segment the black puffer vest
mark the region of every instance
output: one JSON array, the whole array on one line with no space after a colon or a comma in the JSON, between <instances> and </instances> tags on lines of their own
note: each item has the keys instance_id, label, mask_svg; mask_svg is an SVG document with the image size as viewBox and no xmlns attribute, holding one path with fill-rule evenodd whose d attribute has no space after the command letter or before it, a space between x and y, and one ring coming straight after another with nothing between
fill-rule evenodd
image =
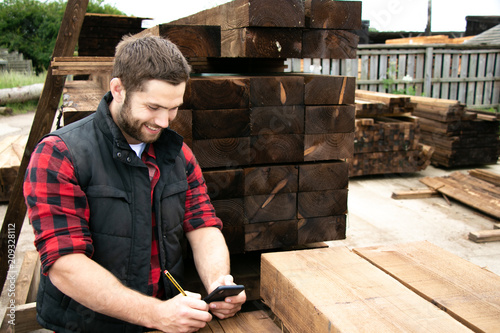
<instances>
[{"instance_id":1,"label":"black puffer vest","mask_svg":"<svg viewBox=\"0 0 500 333\"><path fill-rule=\"evenodd\" d=\"M147 289L150 265L152 230L152 219L150 181L147 167L130 147L111 117L108 106L113 97L108 92L101 102L96 113L82 120L69 125L50 134L60 137L68 146L78 182L85 193L90 207L90 219L89 224L94 246L94 252L92 259L114 274L123 284L144 294L149 294ZM182 244L184 240L182 225L185 208L185 196L188 185L186 175L186 161L181 149L182 145L182 137L170 130L165 130L161 137L154 145L158 165L161 177L155 188L153 196L153 208L158 228L160 257L161 268L169 270L176 279L182 280L183 271L182 256ZM141 332L142 328L92 311L62 293L53 285L48 277L42 275L37 300L37 319L44 327L60 332ZM178 293L163 275L162 280L168 298Z\"/></svg>"}]
</instances>

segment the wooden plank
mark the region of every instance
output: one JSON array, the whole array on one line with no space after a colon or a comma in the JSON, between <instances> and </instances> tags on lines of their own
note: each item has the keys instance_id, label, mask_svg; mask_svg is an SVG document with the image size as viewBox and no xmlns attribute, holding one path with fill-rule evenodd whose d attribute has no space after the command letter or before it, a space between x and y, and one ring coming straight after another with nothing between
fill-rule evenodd
<instances>
[{"instance_id":1,"label":"wooden plank","mask_svg":"<svg viewBox=\"0 0 500 333\"><path fill-rule=\"evenodd\" d=\"M292 165L270 165L268 166L245 168L243 172L244 176L244 196L257 195L269 195L269 197L266 201L274 195L281 193L294 193L298 191L298 186L299 172L298 168Z\"/></svg>"},{"instance_id":2,"label":"wooden plank","mask_svg":"<svg viewBox=\"0 0 500 333\"><path fill-rule=\"evenodd\" d=\"M228 30L246 27L304 27L305 23L304 5L302 0L235 0L197 13L168 23L176 25L180 24L185 25L220 25L222 30Z\"/></svg>"},{"instance_id":3,"label":"wooden plank","mask_svg":"<svg viewBox=\"0 0 500 333\"><path fill-rule=\"evenodd\" d=\"M237 313L234 317L228 318L224 320L218 320L219 324L223 330L222 332L238 333L257 332L261 332L278 333L282 332L281 330L265 312L261 310L258 311L242 312ZM217 332L211 326L211 330L206 332ZM200 332L205 332L201 329Z\"/></svg>"},{"instance_id":4,"label":"wooden plank","mask_svg":"<svg viewBox=\"0 0 500 333\"><path fill-rule=\"evenodd\" d=\"M472 170L468 170L468 172L471 176L484 180L497 186L500 186L500 175L494 172L488 170L480 169L474 169Z\"/></svg>"},{"instance_id":5,"label":"wooden plank","mask_svg":"<svg viewBox=\"0 0 500 333\"><path fill-rule=\"evenodd\" d=\"M300 105L304 104L304 78L300 75L280 76L282 75L270 75L268 76L258 76L250 77L250 104L252 107Z\"/></svg>"},{"instance_id":6,"label":"wooden plank","mask_svg":"<svg viewBox=\"0 0 500 333\"><path fill-rule=\"evenodd\" d=\"M438 191L431 189L412 189L414 190L392 192L391 198L396 199L414 199L427 198L440 196L440 193Z\"/></svg>"},{"instance_id":7,"label":"wooden plank","mask_svg":"<svg viewBox=\"0 0 500 333\"><path fill-rule=\"evenodd\" d=\"M298 58L302 57L302 32L300 29L282 28L270 28L248 27L229 30L225 30L221 32L221 56L226 57L270 58L277 58L281 59L292 58Z\"/></svg>"},{"instance_id":8,"label":"wooden plank","mask_svg":"<svg viewBox=\"0 0 500 333\"><path fill-rule=\"evenodd\" d=\"M343 59L357 59L357 48L359 40L358 36L352 32L343 30L310 29L312 30L304 30L302 34L302 58L320 58Z\"/></svg>"},{"instance_id":9,"label":"wooden plank","mask_svg":"<svg viewBox=\"0 0 500 333\"><path fill-rule=\"evenodd\" d=\"M154 27L144 30L135 36L142 36L148 34L156 36L160 36L168 39L177 45L182 54L187 58L200 57L221 57L221 30L219 26L209 25L198 26L188 25L173 25L161 24Z\"/></svg>"},{"instance_id":10,"label":"wooden plank","mask_svg":"<svg viewBox=\"0 0 500 333\"><path fill-rule=\"evenodd\" d=\"M500 241L500 229L495 229L493 230L482 230L478 231L470 232L468 236L468 239L477 243L482 243L489 242Z\"/></svg>"},{"instance_id":11,"label":"wooden plank","mask_svg":"<svg viewBox=\"0 0 500 333\"><path fill-rule=\"evenodd\" d=\"M250 109L221 109L217 110L192 110L192 131L194 140L228 138L245 137L250 135Z\"/></svg>"},{"instance_id":12,"label":"wooden plank","mask_svg":"<svg viewBox=\"0 0 500 333\"><path fill-rule=\"evenodd\" d=\"M39 256L37 251L27 251L24 255L23 261L18 276L16 280L15 289L15 304L19 305L36 301L36 297L38 288L39 276L40 265Z\"/></svg>"},{"instance_id":13,"label":"wooden plank","mask_svg":"<svg viewBox=\"0 0 500 333\"><path fill-rule=\"evenodd\" d=\"M269 222L253 223L245 225L245 251L251 251L273 249L284 248L297 245L298 235L298 221L294 219L292 220L277 221Z\"/></svg>"},{"instance_id":14,"label":"wooden plank","mask_svg":"<svg viewBox=\"0 0 500 333\"><path fill-rule=\"evenodd\" d=\"M243 165L250 165L250 137L245 137L243 138L228 138L204 140L193 140L193 151L199 163L202 168L221 167L235 167Z\"/></svg>"},{"instance_id":15,"label":"wooden plank","mask_svg":"<svg viewBox=\"0 0 500 333\"><path fill-rule=\"evenodd\" d=\"M263 222L288 220L295 219L297 215L297 193L279 193L277 194L258 195L244 196L244 212L249 224Z\"/></svg>"},{"instance_id":16,"label":"wooden plank","mask_svg":"<svg viewBox=\"0 0 500 333\"><path fill-rule=\"evenodd\" d=\"M303 164L298 166L298 176L299 180L298 189L301 192L305 192L340 189L347 189L348 185L348 163L341 161L309 164Z\"/></svg>"},{"instance_id":17,"label":"wooden plank","mask_svg":"<svg viewBox=\"0 0 500 333\"><path fill-rule=\"evenodd\" d=\"M213 77L193 77L188 81L184 98L184 103L183 107L187 109L200 110L209 109L207 110L222 109L243 109L249 107L249 78L243 77L229 77L225 76L221 77L211 76Z\"/></svg>"},{"instance_id":18,"label":"wooden plank","mask_svg":"<svg viewBox=\"0 0 500 333\"><path fill-rule=\"evenodd\" d=\"M278 134L274 135L262 134L260 135L250 137L250 141L249 162L252 164L270 164L293 163L304 162L304 135L298 134Z\"/></svg>"},{"instance_id":19,"label":"wooden plank","mask_svg":"<svg viewBox=\"0 0 500 333\"><path fill-rule=\"evenodd\" d=\"M307 244L322 241L328 241L344 239L346 238L346 215L341 215L337 216L317 217L312 218L300 219L298 223L298 244Z\"/></svg>"},{"instance_id":20,"label":"wooden plank","mask_svg":"<svg viewBox=\"0 0 500 333\"><path fill-rule=\"evenodd\" d=\"M310 28L325 29L335 29L356 30L361 29L361 1L341 1L319 0L305 0L305 9L306 27Z\"/></svg>"},{"instance_id":21,"label":"wooden plank","mask_svg":"<svg viewBox=\"0 0 500 333\"><path fill-rule=\"evenodd\" d=\"M250 111L250 123L251 135L256 136L270 134L304 134L304 105L291 105L289 106L272 106L252 107Z\"/></svg>"},{"instance_id":22,"label":"wooden plank","mask_svg":"<svg viewBox=\"0 0 500 333\"><path fill-rule=\"evenodd\" d=\"M355 77L318 75L309 75L305 74L304 79L305 86L304 99L305 105L325 105L348 104L354 104L355 98L355 92L356 88Z\"/></svg>"},{"instance_id":23,"label":"wooden plank","mask_svg":"<svg viewBox=\"0 0 500 333\"><path fill-rule=\"evenodd\" d=\"M348 133L354 132L355 119L356 113L354 105L337 105L333 106L327 105L321 106L306 106L305 111L305 134Z\"/></svg>"},{"instance_id":24,"label":"wooden plank","mask_svg":"<svg viewBox=\"0 0 500 333\"><path fill-rule=\"evenodd\" d=\"M459 322L477 332L493 332L497 330L500 324L500 276L479 267L440 248L425 241L413 243L354 249L355 252L375 265L427 300L445 311Z\"/></svg>"},{"instance_id":25,"label":"wooden plank","mask_svg":"<svg viewBox=\"0 0 500 333\"><path fill-rule=\"evenodd\" d=\"M335 189L333 190L327 190L307 192L299 192L297 196L297 214L298 218L310 218L342 215L347 213L347 205L348 189Z\"/></svg>"},{"instance_id":26,"label":"wooden plank","mask_svg":"<svg viewBox=\"0 0 500 333\"><path fill-rule=\"evenodd\" d=\"M8 323L8 313L4 318L0 331L2 333L6 332L27 333L37 330L43 329L37 321L36 318L36 303L31 303L23 304L15 307L15 318L14 320L15 326Z\"/></svg>"},{"instance_id":27,"label":"wooden plank","mask_svg":"<svg viewBox=\"0 0 500 333\"><path fill-rule=\"evenodd\" d=\"M304 136L304 161L340 160L352 157L354 152L354 133L334 133L330 134L308 134Z\"/></svg>"},{"instance_id":28,"label":"wooden plank","mask_svg":"<svg viewBox=\"0 0 500 333\"><path fill-rule=\"evenodd\" d=\"M344 247L332 247L323 249L267 253L262 254L261 275L261 296L265 302L291 332L394 332L416 332L425 327L430 327L437 332L465 332L470 331L435 306L420 297L377 268Z\"/></svg>"},{"instance_id":29,"label":"wooden plank","mask_svg":"<svg viewBox=\"0 0 500 333\"><path fill-rule=\"evenodd\" d=\"M488 192L486 192L488 182L482 181L483 187L474 186L470 184L466 184L463 177L458 178L458 180L448 177L425 177L420 179L421 182L430 187L450 197L484 213L495 218L500 219L500 197L494 193L495 188ZM461 172L455 172L455 174L460 173Z\"/></svg>"},{"instance_id":30,"label":"wooden plank","mask_svg":"<svg viewBox=\"0 0 500 333\"><path fill-rule=\"evenodd\" d=\"M7 251L8 247L6 243L11 241L7 236L7 231L10 226L14 226L15 231L14 233L16 245L26 213L26 207L22 191L22 184L31 153L42 136L50 132L64 86L65 77L54 76L49 66L46 77L41 97L38 103L33 123L18 174L6 213L0 234L0 285L3 287L8 269ZM52 55L53 56L69 56L73 55L81 27L88 4L88 0L68 0Z\"/></svg>"}]
</instances>

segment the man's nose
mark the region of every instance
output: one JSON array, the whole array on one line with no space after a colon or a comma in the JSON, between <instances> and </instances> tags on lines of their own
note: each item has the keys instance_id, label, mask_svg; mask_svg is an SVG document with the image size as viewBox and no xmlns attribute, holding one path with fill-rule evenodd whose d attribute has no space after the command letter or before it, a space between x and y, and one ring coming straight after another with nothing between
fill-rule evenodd
<instances>
[{"instance_id":1,"label":"man's nose","mask_svg":"<svg viewBox=\"0 0 500 333\"><path fill-rule=\"evenodd\" d=\"M168 110L161 110L163 111L159 112L155 118L155 124L160 127L165 128L167 128L169 125L170 119Z\"/></svg>"}]
</instances>

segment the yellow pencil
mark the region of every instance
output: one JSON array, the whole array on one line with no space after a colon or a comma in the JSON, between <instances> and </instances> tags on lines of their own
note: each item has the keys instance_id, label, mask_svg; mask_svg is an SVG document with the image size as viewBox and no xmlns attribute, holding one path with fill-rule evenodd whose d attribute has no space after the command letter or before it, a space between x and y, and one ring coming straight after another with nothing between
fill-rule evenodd
<instances>
[{"instance_id":1,"label":"yellow pencil","mask_svg":"<svg viewBox=\"0 0 500 333\"><path fill-rule=\"evenodd\" d=\"M164 272L165 274L172 283L179 291L183 296L187 296L185 292L182 287L181 287L170 273L166 270L164 270Z\"/></svg>"}]
</instances>

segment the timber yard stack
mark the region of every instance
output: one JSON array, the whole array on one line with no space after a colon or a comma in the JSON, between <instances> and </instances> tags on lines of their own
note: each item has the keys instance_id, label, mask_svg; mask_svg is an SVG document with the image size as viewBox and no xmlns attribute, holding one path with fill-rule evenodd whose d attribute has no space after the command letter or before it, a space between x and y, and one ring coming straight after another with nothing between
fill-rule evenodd
<instances>
[{"instance_id":1,"label":"timber yard stack","mask_svg":"<svg viewBox=\"0 0 500 333\"><path fill-rule=\"evenodd\" d=\"M447 100L412 96L411 100L416 104L413 114L419 118L421 129L421 141L435 149L431 160L433 165L444 167L457 167L490 164L496 164L500 151L500 142L498 137L499 127L499 120L494 116L485 116L472 111L467 111L464 105L454 100Z\"/></svg>"},{"instance_id":2,"label":"timber yard stack","mask_svg":"<svg viewBox=\"0 0 500 333\"><path fill-rule=\"evenodd\" d=\"M285 74L284 60L288 58L355 58L358 37L349 31L360 27L361 3L318 0L236 0L182 19L155 27L144 32L165 36L180 45L181 51L187 42L182 36L185 27L207 31L215 27L220 29L220 55L205 55L200 51L187 57L195 73L188 84L183 107L172 127L184 136L196 155L204 174L212 201L219 216L225 224L224 231L228 245L232 254L294 246L323 241L345 238L347 205L348 165L345 160L353 154L355 77ZM197 40L202 33L192 34ZM194 45L202 45L198 40Z\"/></svg>"},{"instance_id":3,"label":"timber yard stack","mask_svg":"<svg viewBox=\"0 0 500 333\"><path fill-rule=\"evenodd\" d=\"M415 105L411 102L409 97L399 95L360 90L356 90L356 125L353 157L349 159L349 173L350 177L367 175L414 172L425 169L430 163L430 157L432 153L432 148L419 143L420 130L418 119L411 115Z\"/></svg>"}]
</instances>

